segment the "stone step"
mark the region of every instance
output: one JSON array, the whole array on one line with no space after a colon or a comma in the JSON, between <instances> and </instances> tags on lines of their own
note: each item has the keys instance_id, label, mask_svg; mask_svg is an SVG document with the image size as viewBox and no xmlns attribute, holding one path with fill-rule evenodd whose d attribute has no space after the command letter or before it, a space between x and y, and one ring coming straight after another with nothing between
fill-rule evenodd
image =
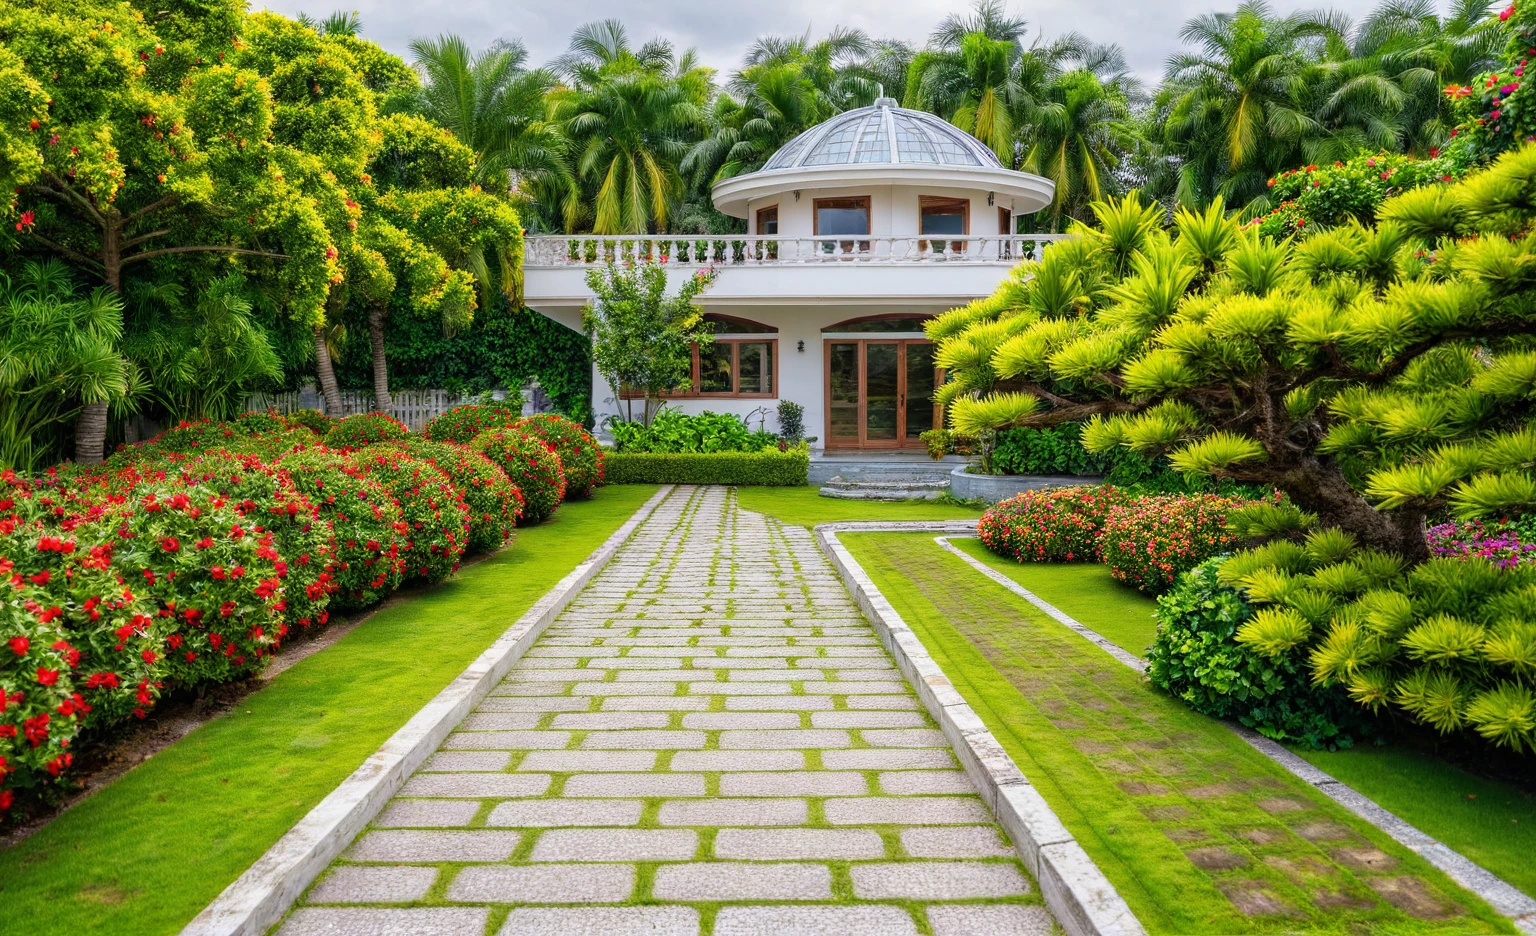
<instances>
[{"instance_id":1,"label":"stone step","mask_svg":"<svg viewBox=\"0 0 1536 936\"><path fill-rule=\"evenodd\" d=\"M949 479L924 479L912 478L889 480L873 480L861 478L850 480L839 477L834 477L824 484L825 488L845 490L931 490L936 491L948 489L950 483Z\"/></svg>"},{"instance_id":2,"label":"stone step","mask_svg":"<svg viewBox=\"0 0 1536 936\"><path fill-rule=\"evenodd\" d=\"M819 488L819 496L840 499L887 501L900 501L918 499L930 500L937 499L948 488L913 487L894 485L863 485L838 487L826 486Z\"/></svg>"}]
</instances>

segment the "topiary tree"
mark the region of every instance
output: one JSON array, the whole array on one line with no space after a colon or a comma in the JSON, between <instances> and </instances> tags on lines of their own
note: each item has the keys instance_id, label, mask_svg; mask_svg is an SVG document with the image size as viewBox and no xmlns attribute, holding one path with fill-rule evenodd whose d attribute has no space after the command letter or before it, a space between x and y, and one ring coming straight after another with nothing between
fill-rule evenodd
<instances>
[{"instance_id":1,"label":"topiary tree","mask_svg":"<svg viewBox=\"0 0 1536 936\"><path fill-rule=\"evenodd\" d=\"M1528 147L1453 185L1427 185L1385 202L1376 228L1347 224L1300 242L1276 241L1241 229L1218 202L1202 213L1180 210L1165 233L1159 207L1142 205L1137 194L1095 207L1100 229L1082 227L989 299L941 317L929 326L950 377L937 394L956 428L970 430L969 411L1007 409L1011 425L1050 425L1087 418L1083 441L1091 451L1123 446L1146 455L1166 454L1182 472L1272 486L1368 545L1415 563L1427 559L1425 517L1443 509L1468 517L1525 513L1536 507L1536 310L1531 288L1536 250L1536 147ZM1269 533L1295 526L1296 512L1273 511L1253 528Z\"/></svg>"}]
</instances>

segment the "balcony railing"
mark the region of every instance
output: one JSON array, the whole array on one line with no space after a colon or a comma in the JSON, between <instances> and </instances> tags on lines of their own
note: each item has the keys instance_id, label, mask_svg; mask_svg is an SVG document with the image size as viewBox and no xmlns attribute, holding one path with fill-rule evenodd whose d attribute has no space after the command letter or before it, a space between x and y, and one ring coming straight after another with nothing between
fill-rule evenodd
<instances>
[{"instance_id":1,"label":"balcony railing","mask_svg":"<svg viewBox=\"0 0 1536 936\"><path fill-rule=\"evenodd\" d=\"M527 237L525 248L525 268L593 267L613 263L663 262L683 266L767 266L803 264L1010 263L1039 258L1046 245L1066 235L1024 234L1020 235L952 236L942 239L931 236L848 235L803 237L709 236L649 236L551 235Z\"/></svg>"}]
</instances>

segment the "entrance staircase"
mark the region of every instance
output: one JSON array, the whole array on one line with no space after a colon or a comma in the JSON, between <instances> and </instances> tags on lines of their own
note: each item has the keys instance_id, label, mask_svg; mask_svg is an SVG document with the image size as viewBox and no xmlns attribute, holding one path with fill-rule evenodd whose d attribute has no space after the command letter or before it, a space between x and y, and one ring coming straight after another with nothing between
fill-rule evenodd
<instances>
[{"instance_id":1,"label":"entrance staircase","mask_svg":"<svg viewBox=\"0 0 1536 936\"><path fill-rule=\"evenodd\" d=\"M819 486L821 496L845 499L882 500L935 499L949 490L951 470L966 464L964 457L950 456L935 462L921 452L902 452L813 454L810 464L809 482Z\"/></svg>"}]
</instances>

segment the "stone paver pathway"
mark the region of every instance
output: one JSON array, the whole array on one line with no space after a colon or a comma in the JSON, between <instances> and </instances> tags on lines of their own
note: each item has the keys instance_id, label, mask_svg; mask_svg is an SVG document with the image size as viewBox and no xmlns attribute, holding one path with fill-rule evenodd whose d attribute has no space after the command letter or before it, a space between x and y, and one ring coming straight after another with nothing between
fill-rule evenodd
<instances>
[{"instance_id":1,"label":"stone paver pathway","mask_svg":"<svg viewBox=\"0 0 1536 936\"><path fill-rule=\"evenodd\" d=\"M934 726L806 531L739 510L727 488L680 488L662 505L475 713L465 720L333 868L312 887L281 929L281 935L430 933L436 936L906 936L1028 936L1049 933L1053 924L1030 880Z\"/></svg>"}]
</instances>

